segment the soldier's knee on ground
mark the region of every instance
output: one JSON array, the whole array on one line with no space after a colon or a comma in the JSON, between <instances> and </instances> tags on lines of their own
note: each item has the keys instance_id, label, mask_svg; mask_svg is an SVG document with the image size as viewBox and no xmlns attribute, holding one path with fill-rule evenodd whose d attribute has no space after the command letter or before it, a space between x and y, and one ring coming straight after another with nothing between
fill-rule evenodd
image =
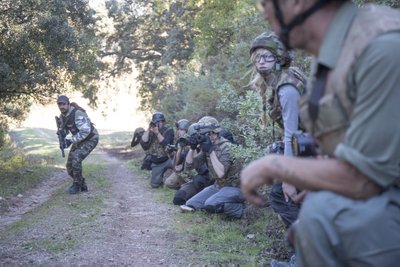
<instances>
[{"instance_id":1,"label":"soldier's knee on ground","mask_svg":"<svg viewBox=\"0 0 400 267\"><path fill-rule=\"evenodd\" d=\"M174 198L173 199L173 204L176 205L184 205L186 203L187 199L187 193L183 190L178 190L175 194Z\"/></svg>"},{"instance_id":2,"label":"soldier's knee on ground","mask_svg":"<svg viewBox=\"0 0 400 267\"><path fill-rule=\"evenodd\" d=\"M204 210L205 210L209 213L223 213L224 211L224 204L219 204L215 205L205 205Z\"/></svg>"},{"instance_id":3,"label":"soldier's knee on ground","mask_svg":"<svg viewBox=\"0 0 400 267\"><path fill-rule=\"evenodd\" d=\"M164 185L165 183L165 186L171 189L178 189L180 188L180 184L178 179L178 175L174 172L172 172L165 180Z\"/></svg>"}]
</instances>

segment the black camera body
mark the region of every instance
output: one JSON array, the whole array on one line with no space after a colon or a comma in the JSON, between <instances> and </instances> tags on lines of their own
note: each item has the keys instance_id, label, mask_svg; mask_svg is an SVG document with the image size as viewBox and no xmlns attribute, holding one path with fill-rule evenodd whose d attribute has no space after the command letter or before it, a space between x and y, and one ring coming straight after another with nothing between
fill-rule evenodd
<instances>
[{"instance_id":1,"label":"black camera body","mask_svg":"<svg viewBox=\"0 0 400 267\"><path fill-rule=\"evenodd\" d=\"M182 146L195 146L200 144L206 141L206 137L203 134L195 133L190 136L186 137L182 137L178 139L177 143L181 145Z\"/></svg>"},{"instance_id":2,"label":"black camera body","mask_svg":"<svg viewBox=\"0 0 400 267\"><path fill-rule=\"evenodd\" d=\"M149 126L153 128L157 126L156 123L155 123L151 121L149 125Z\"/></svg>"},{"instance_id":3,"label":"black camera body","mask_svg":"<svg viewBox=\"0 0 400 267\"><path fill-rule=\"evenodd\" d=\"M298 131L299 132L295 132L292 136L292 147L294 156L303 157L313 157L317 156L318 145L315 140L311 134L306 132Z\"/></svg>"}]
</instances>

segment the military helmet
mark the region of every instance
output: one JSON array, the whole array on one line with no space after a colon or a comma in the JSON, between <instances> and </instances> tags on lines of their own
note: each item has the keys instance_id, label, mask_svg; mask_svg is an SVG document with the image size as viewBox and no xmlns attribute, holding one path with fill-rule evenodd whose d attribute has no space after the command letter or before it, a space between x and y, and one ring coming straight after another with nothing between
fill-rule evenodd
<instances>
[{"instance_id":1,"label":"military helmet","mask_svg":"<svg viewBox=\"0 0 400 267\"><path fill-rule=\"evenodd\" d=\"M165 118L163 113L161 112L154 112L152 116L152 122L155 123L162 121L165 121Z\"/></svg>"},{"instance_id":2,"label":"military helmet","mask_svg":"<svg viewBox=\"0 0 400 267\"><path fill-rule=\"evenodd\" d=\"M204 116L206 117L202 117L198 122L197 128L201 134L206 134L204 133L212 132L219 133L221 130L221 128L218 121L213 117L209 116Z\"/></svg>"},{"instance_id":3,"label":"military helmet","mask_svg":"<svg viewBox=\"0 0 400 267\"><path fill-rule=\"evenodd\" d=\"M191 124L188 128L186 135L185 135L186 137L191 136L197 132L197 127L198 123L195 123Z\"/></svg>"},{"instance_id":4,"label":"military helmet","mask_svg":"<svg viewBox=\"0 0 400 267\"><path fill-rule=\"evenodd\" d=\"M183 130L188 131L189 125L189 121L186 119L183 119L179 120L179 121L175 123L176 128L179 130Z\"/></svg>"},{"instance_id":5,"label":"military helmet","mask_svg":"<svg viewBox=\"0 0 400 267\"><path fill-rule=\"evenodd\" d=\"M255 38L251 45L250 52L250 57L257 49L262 48L266 49L270 51L276 56L277 60L278 63L283 67L289 67L292 60L292 54L288 51L285 48L279 37L274 34L273 33L269 34L266 32L262 33L262 34Z\"/></svg>"}]
</instances>

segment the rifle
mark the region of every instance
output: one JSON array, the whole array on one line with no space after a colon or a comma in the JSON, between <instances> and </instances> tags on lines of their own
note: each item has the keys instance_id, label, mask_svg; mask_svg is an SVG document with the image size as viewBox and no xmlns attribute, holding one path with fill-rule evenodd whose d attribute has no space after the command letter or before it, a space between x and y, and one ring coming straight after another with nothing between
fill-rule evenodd
<instances>
[{"instance_id":1,"label":"rifle","mask_svg":"<svg viewBox=\"0 0 400 267\"><path fill-rule=\"evenodd\" d=\"M64 150L67 146L66 141L66 132L63 128L62 124L62 120L59 117L55 116L56 123L57 127L57 133L59 141L59 146L62 153L62 157L65 157L65 153Z\"/></svg>"}]
</instances>

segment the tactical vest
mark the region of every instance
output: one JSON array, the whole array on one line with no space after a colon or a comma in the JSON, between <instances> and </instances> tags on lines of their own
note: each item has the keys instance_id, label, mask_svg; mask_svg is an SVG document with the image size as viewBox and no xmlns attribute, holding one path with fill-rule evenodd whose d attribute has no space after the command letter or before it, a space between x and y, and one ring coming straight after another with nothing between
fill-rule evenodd
<instances>
[{"instance_id":1,"label":"tactical vest","mask_svg":"<svg viewBox=\"0 0 400 267\"><path fill-rule=\"evenodd\" d=\"M209 172L210 172L213 179L215 179L215 184L222 187L225 186L229 186L238 187L240 183L240 178L239 180L240 173L240 169L237 161L233 161L233 162L228 171L223 178L219 178L215 171L214 170L211 160L209 156L206 157L207 163L209 167ZM222 137L221 138L220 143L216 145L214 150L217 156L217 158L220 158L222 152L230 146L232 145L231 143Z\"/></svg>"},{"instance_id":2,"label":"tactical vest","mask_svg":"<svg viewBox=\"0 0 400 267\"><path fill-rule=\"evenodd\" d=\"M388 32L400 30L400 12L394 9L387 7L370 4L358 10L345 41L337 63L338 67L330 71L327 77L326 84L325 93L319 101L318 115L315 121L311 119L309 111L309 101L311 92L308 92L300 101L300 117L303 124L307 131L313 134L317 141L323 155L333 156L336 146L344 140L345 133L349 126L352 114L356 96L356 92L352 92L348 86L348 75L354 63L355 63L371 41L378 36Z\"/></svg>"},{"instance_id":3,"label":"tactical vest","mask_svg":"<svg viewBox=\"0 0 400 267\"><path fill-rule=\"evenodd\" d=\"M78 109L77 108L73 108L73 109L69 115L68 116L64 116L62 113L61 116L60 116L62 120L63 126L64 129L70 132L71 132L72 135L76 135L79 131L79 130L76 125L75 120L75 115ZM91 125L91 131L88 137L85 138L85 140L90 139L94 134L93 135L94 127L92 123Z\"/></svg>"},{"instance_id":4,"label":"tactical vest","mask_svg":"<svg viewBox=\"0 0 400 267\"><path fill-rule=\"evenodd\" d=\"M159 143L156 135L152 132L150 132L150 135L149 140L151 143L150 150L149 148L149 153L153 156L152 158L153 162L158 163L160 163L168 159L168 155L166 151L165 150L165 146ZM161 129L160 128L160 132L164 137L165 132L170 128L166 126L165 126ZM161 161L159 162L156 161Z\"/></svg>"},{"instance_id":5,"label":"tactical vest","mask_svg":"<svg viewBox=\"0 0 400 267\"><path fill-rule=\"evenodd\" d=\"M266 108L266 102L268 102L268 114L272 121L278 124L281 129L284 129L282 114L282 108L279 99L279 87L286 85L290 85L294 86L301 96L305 93L306 85L306 80L301 72L298 68L294 67L290 67L290 68L282 71L279 75L277 83L273 84L272 86L268 86L267 91L271 92L267 100L265 96L263 96L263 110L267 109Z\"/></svg>"}]
</instances>

